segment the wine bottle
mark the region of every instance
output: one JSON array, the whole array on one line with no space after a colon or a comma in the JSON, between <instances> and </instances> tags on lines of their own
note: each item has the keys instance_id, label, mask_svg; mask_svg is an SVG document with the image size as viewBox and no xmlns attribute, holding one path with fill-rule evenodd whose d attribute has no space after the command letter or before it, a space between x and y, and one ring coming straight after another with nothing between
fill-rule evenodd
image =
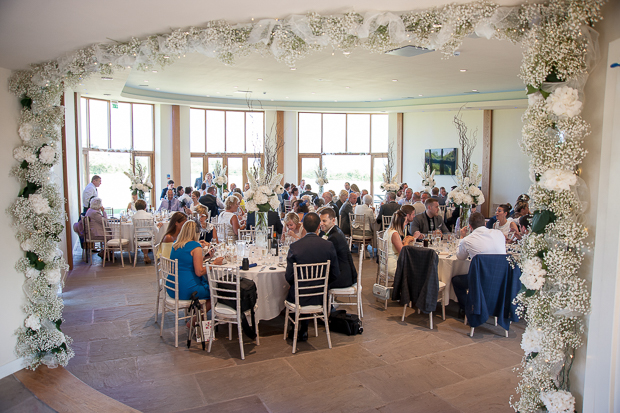
<instances>
[{"instance_id":1,"label":"wine bottle","mask_svg":"<svg viewBox=\"0 0 620 413\"><path fill-rule=\"evenodd\" d=\"M273 236L271 243L271 251L273 256L278 256L279 252L278 242L277 237L277 233L275 232L274 231Z\"/></svg>"}]
</instances>

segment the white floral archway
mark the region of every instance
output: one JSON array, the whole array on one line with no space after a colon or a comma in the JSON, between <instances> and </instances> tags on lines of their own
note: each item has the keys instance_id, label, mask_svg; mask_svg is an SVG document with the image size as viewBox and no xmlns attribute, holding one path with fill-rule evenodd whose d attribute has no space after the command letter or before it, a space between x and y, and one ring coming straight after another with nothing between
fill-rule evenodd
<instances>
[{"instance_id":1,"label":"white floral archway","mask_svg":"<svg viewBox=\"0 0 620 413\"><path fill-rule=\"evenodd\" d=\"M599 18L603 0L559 0L546 4L526 4L516 7L503 7L484 1L461 5L449 5L420 12L348 14L337 16L321 16L316 13L235 25L213 20L200 28L195 27L122 43L94 45L61 59L32 66L31 70L14 72L8 87L22 102L19 133L24 145L15 149L14 156L18 163L11 172L25 187L8 211L13 217L18 240L26 254L15 265L27 277L23 287L28 299L24 326L18 330L17 354L26 359L29 367L65 365L73 355L69 339L61 331L63 303L56 293L61 271L67 266L57 252L59 237L65 223L64 202L57 186L52 184L49 177L60 158L60 130L65 116L60 99L65 88L74 86L94 74L107 75L130 66L142 71L173 63L176 58L188 53L201 53L231 65L236 57L255 52L270 55L289 66L313 51L328 47L349 54L359 47L382 53L406 43L441 51L448 57L459 47L464 37L475 34L481 37L501 39L522 44L523 60L520 74L530 94L529 106L525 114L521 147L530 157L530 170L533 183L530 190L535 211L531 235L522 241L520 262L524 291L517 297L522 313L528 324L521 343L525 353L520 371L519 398L512 401L513 407L522 413L544 409L554 412L574 411L574 399L570 393L568 379L575 349L582 345L583 316L589 312L590 298L584 281L576 275L583 259L587 231L582 220L582 203L575 188L578 181L575 170L586 154L581 142L589 133L589 126L580 116L583 86L596 55L596 33L591 27Z\"/></svg>"}]
</instances>

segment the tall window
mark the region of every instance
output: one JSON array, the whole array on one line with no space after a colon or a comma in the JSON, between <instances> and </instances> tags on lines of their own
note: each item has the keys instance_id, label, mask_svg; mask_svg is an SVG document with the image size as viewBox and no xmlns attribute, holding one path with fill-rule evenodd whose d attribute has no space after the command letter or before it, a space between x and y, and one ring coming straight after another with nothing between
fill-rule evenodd
<instances>
[{"instance_id":1,"label":"tall window","mask_svg":"<svg viewBox=\"0 0 620 413\"><path fill-rule=\"evenodd\" d=\"M383 167L387 159L388 145L388 115L380 114L349 114L315 113L299 113L298 125L299 151L299 176L314 188L316 176L314 172L318 167L327 168L329 183L324 186L325 190L333 189L337 193L344 188L344 183L357 184L360 190L367 189L370 194L379 193Z\"/></svg>"},{"instance_id":2,"label":"tall window","mask_svg":"<svg viewBox=\"0 0 620 413\"><path fill-rule=\"evenodd\" d=\"M111 207L118 213L126 208L131 199L130 180L123 172L133 170L138 163L147 170L147 179L154 183L152 174L154 170L154 106L150 104L142 104L110 101L88 98L81 98L81 136L84 166L83 188L91 179L94 174L102 177L102 183L97 192L105 207ZM154 196L146 191L147 202L151 202Z\"/></svg>"},{"instance_id":3,"label":"tall window","mask_svg":"<svg viewBox=\"0 0 620 413\"><path fill-rule=\"evenodd\" d=\"M216 163L220 162L223 166L227 166L228 180L229 184L234 183L243 189L243 185L246 180L245 173L251 166L260 165L262 156L265 136L264 129L264 112L212 110L190 108L190 115L191 181L197 188L208 172L212 172Z\"/></svg>"}]
</instances>

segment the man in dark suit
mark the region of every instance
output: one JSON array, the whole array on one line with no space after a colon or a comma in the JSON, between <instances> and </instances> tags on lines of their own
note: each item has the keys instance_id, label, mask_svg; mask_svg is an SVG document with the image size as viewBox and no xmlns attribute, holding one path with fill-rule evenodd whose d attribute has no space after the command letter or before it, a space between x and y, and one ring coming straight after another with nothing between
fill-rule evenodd
<instances>
[{"instance_id":1,"label":"man in dark suit","mask_svg":"<svg viewBox=\"0 0 620 413\"><path fill-rule=\"evenodd\" d=\"M349 250L347 241L344 234L336 224L336 215L333 209L328 207L323 207L319 212L321 223L321 232L319 235L333 244L337 254L339 263L340 274L336 280L329 284L329 288L346 288L351 286L357 282L357 271L354 265L351 253Z\"/></svg>"},{"instance_id":2,"label":"man in dark suit","mask_svg":"<svg viewBox=\"0 0 620 413\"><path fill-rule=\"evenodd\" d=\"M199 198L198 202L208 208L210 212L210 217L215 217L219 215L219 209L217 203L217 199L215 196L215 187L212 186L207 189L207 193L203 196Z\"/></svg>"},{"instance_id":3,"label":"man in dark suit","mask_svg":"<svg viewBox=\"0 0 620 413\"><path fill-rule=\"evenodd\" d=\"M169 179L168 184L166 187L162 189L162 194L161 192L160 200L161 200L167 197L167 191L172 188L174 197L176 198L176 189L174 185L174 181Z\"/></svg>"},{"instance_id":4,"label":"man in dark suit","mask_svg":"<svg viewBox=\"0 0 620 413\"><path fill-rule=\"evenodd\" d=\"M400 209L400 205L396 201L396 192L388 192L386 196L386 200L387 202L380 207L379 213L376 221L379 225L383 225L383 216L387 216L391 217L396 211ZM387 228L384 229L387 230Z\"/></svg>"},{"instance_id":5,"label":"man in dark suit","mask_svg":"<svg viewBox=\"0 0 620 413\"><path fill-rule=\"evenodd\" d=\"M304 191L301 195L300 193L300 198L305 195L310 195L313 201L318 196L317 194L311 191L311 185L309 184L308 183L305 187L305 193Z\"/></svg>"},{"instance_id":6,"label":"man in dark suit","mask_svg":"<svg viewBox=\"0 0 620 413\"><path fill-rule=\"evenodd\" d=\"M339 210L340 208L333 202L333 198L331 193L328 191L324 193L323 192L322 197L325 203L324 206L332 208L334 210L336 219L336 225L337 225L339 214Z\"/></svg>"},{"instance_id":7,"label":"man in dark suit","mask_svg":"<svg viewBox=\"0 0 620 413\"><path fill-rule=\"evenodd\" d=\"M346 234L350 236L350 215L348 214L354 213L354 207L357 203L357 195L354 191L349 194L348 200L344 203L340 209L339 214L339 221L341 230Z\"/></svg>"},{"instance_id":8,"label":"man in dark suit","mask_svg":"<svg viewBox=\"0 0 620 413\"><path fill-rule=\"evenodd\" d=\"M422 239L424 235L430 232L435 232L439 231L442 233L448 233L450 232L446 226L442 218L439 214L439 205L437 199L433 198L428 198L425 203L425 207L426 209L424 213L416 215L411 224L411 233L420 232L420 238Z\"/></svg>"},{"instance_id":9,"label":"man in dark suit","mask_svg":"<svg viewBox=\"0 0 620 413\"><path fill-rule=\"evenodd\" d=\"M305 217L303 223L304 228L307 234L302 238L291 244L289 250L287 258L287 266L285 274L285 278L291 287L287 296L286 300L291 303L295 303L294 275L294 264L310 264L323 263L329 260L330 264L328 280L329 284L337 280L340 274L338 258L333 244L321 238L317 235L320 223L320 217L315 213L308 213ZM313 296L300 299L300 306L315 305L323 305L323 300L321 296ZM300 324L298 337L303 341L307 340L308 320L302 320ZM312 290L306 290L307 293Z\"/></svg>"},{"instance_id":10,"label":"man in dark suit","mask_svg":"<svg viewBox=\"0 0 620 413\"><path fill-rule=\"evenodd\" d=\"M279 216L276 211L268 211L268 226L273 226L274 230L277 234L278 240L282 234L283 226ZM247 214L246 227L248 230L255 226L256 216L255 212L250 212Z\"/></svg>"}]
</instances>

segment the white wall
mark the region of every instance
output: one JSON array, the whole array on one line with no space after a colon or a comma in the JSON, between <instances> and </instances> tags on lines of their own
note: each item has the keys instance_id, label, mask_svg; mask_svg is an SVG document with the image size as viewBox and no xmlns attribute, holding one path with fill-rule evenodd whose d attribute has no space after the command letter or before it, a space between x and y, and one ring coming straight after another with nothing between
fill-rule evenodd
<instances>
[{"instance_id":1,"label":"white wall","mask_svg":"<svg viewBox=\"0 0 620 413\"><path fill-rule=\"evenodd\" d=\"M489 208L494 205L508 202L514 206L516 200L520 194L527 193L531 183L528 172L529 164L529 158L520 150L519 143L521 136L522 123L521 118L525 109L504 109L493 111L492 145L491 168L490 203Z\"/></svg>"},{"instance_id":2,"label":"white wall","mask_svg":"<svg viewBox=\"0 0 620 413\"><path fill-rule=\"evenodd\" d=\"M172 176L173 171L172 156L172 110L171 105L157 104L155 107L155 150L156 178L154 178L156 207L159 205L159 196L162 190L167 184L168 179L167 175Z\"/></svg>"},{"instance_id":3,"label":"white wall","mask_svg":"<svg viewBox=\"0 0 620 413\"><path fill-rule=\"evenodd\" d=\"M452 120L459 110L449 110L447 111L432 111L405 113L403 117L403 176L399 178L399 182L405 182L416 191L422 188L422 179L418 173L424 169L424 151L428 149L449 148L458 148L458 163L462 156L458 141L458 134ZM477 129L477 143L472 156L472 163L477 164L481 169L482 163L482 144L483 110L468 110L461 112L463 120L467 126L469 131L473 133ZM449 191L451 186L456 185L456 178L452 176L435 176L436 186L444 186Z\"/></svg>"},{"instance_id":4,"label":"white wall","mask_svg":"<svg viewBox=\"0 0 620 413\"><path fill-rule=\"evenodd\" d=\"M14 352L16 342L15 331L24 322L24 314L21 308L26 302L22 289L24 275L17 272L14 267L17 259L24 255L18 243L11 228L12 220L5 212L9 205L13 203L20 189L20 185L17 180L9 176L10 168L17 164L13 157L13 149L21 144L17 131L17 124L20 112L20 107L18 99L8 92L8 79L11 71L0 67L0 134L5 150L0 151L0 174L4 181L4 192L6 196L0 197L0 227L5 228L5 235L0 238L0 249L3 259L0 260L0 270L2 286L2 300L0 300L0 360L0 378L10 374L17 370L21 369Z\"/></svg>"},{"instance_id":5,"label":"white wall","mask_svg":"<svg viewBox=\"0 0 620 413\"><path fill-rule=\"evenodd\" d=\"M297 124L298 120L298 112L294 111L284 111L284 138L285 142L284 147L284 182L299 184L298 169L298 140L297 136L298 130Z\"/></svg>"},{"instance_id":6,"label":"white wall","mask_svg":"<svg viewBox=\"0 0 620 413\"><path fill-rule=\"evenodd\" d=\"M183 185L184 187L189 186L193 186L194 182L191 181L191 165L190 142L190 106L180 106L180 169L181 177L176 179L181 181L175 183L176 186Z\"/></svg>"},{"instance_id":7,"label":"white wall","mask_svg":"<svg viewBox=\"0 0 620 413\"><path fill-rule=\"evenodd\" d=\"M78 150L76 146L76 131L75 106L74 93L70 90L65 90L65 123L66 145L66 154L63 154L63 163L66 157L68 177L67 177L69 216L69 220L66 224L72 226L74 222L78 221L80 213L79 208L79 200L80 194L78 188L79 171L77 166L76 151ZM72 239L71 245L74 246L79 242L79 237L75 232L71 231ZM62 169L57 169L56 173L62 177ZM60 164L57 168L61 168Z\"/></svg>"}]
</instances>

